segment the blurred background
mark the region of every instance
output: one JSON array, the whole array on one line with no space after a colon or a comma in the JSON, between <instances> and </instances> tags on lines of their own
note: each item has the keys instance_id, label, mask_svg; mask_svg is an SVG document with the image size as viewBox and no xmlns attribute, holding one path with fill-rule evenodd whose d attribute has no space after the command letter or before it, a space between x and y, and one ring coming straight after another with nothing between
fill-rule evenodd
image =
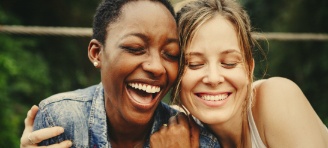
<instances>
[{"instance_id":1,"label":"blurred background","mask_svg":"<svg viewBox=\"0 0 328 148\"><path fill-rule=\"evenodd\" d=\"M98 71L93 67L87 56L87 48L90 38L86 35L47 35L20 33L1 32L1 25L12 26L12 25L29 26L56 27L81 27L90 29L92 25L92 17L100 0L30 0L26 1L18 0L0 0L0 140L0 147L19 147L20 137L24 128L24 119L31 106L38 103L43 99L55 93L72 90L99 83L100 79ZM273 38L259 41L267 55L267 59L256 55L257 66L256 73L257 78L267 78L275 76L287 77L299 85L320 117L327 126L328 122L328 39L322 39L290 40ZM263 33L311 33L319 35L328 35L328 0L238 0L249 13L255 31ZM172 0L173 5L181 0Z\"/></svg>"}]
</instances>

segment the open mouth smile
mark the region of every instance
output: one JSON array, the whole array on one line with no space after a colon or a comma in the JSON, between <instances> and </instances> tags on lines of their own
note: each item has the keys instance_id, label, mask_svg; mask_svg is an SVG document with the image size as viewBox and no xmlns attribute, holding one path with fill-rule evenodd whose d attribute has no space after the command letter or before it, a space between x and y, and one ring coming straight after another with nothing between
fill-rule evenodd
<instances>
[{"instance_id":1,"label":"open mouth smile","mask_svg":"<svg viewBox=\"0 0 328 148\"><path fill-rule=\"evenodd\" d=\"M127 88L129 95L135 104L141 108L149 108L153 106L157 99L155 98L158 98L158 95L161 90L161 89L159 86L151 85L143 83L128 83Z\"/></svg>"},{"instance_id":2,"label":"open mouth smile","mask_svg":"<svg viewBox=\"0 0 328 148\"><path fill-rule=\"evenodd\" d=\"M197 93L195 94L200 101L205 105L209 107L220 107L227 103L230 97L229 96L233 93L229 92L224 92L226 93Z\"/></svg>"},{"instance_id":3,"label":"open mouth smile","mask_svg":"<svg viewBox=\"0 0 328 148\"><path fill-rule=\"evenodd\" d=\"M148 93L156 93L160 91L160 87L158 86L154 86L145 84L137 83L129 83L128 85L132 87L133 88L144 91Z\"/></svg>"},{"instance_id":4,"label":"open mouth smile","mask_svg":"<svg viewBox=\"0 0 328 148\"><path fill-rule=\"evenodd\" d=\"M223 94L218 94L214 95L208 94L197 94L198 97L206 101L221 101L227 99L229 95L229 93L225 93Z\"/></svg>"}]
</instances>

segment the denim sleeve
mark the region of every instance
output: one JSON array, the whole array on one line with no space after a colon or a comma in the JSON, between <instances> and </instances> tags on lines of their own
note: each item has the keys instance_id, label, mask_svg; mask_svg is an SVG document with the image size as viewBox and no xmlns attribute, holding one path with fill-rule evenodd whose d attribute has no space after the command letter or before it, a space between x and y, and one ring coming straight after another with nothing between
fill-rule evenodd
<instances>
[{"instance_id":1,"label":"denim sleeve","mask_svg":"<svg viewBox=\"0 0 328 148\"><path fill-rule=\"evenodd\" d=\"M34 130L37 130L41 129L55 126L55 123L54 123L52 118L50 114L48 113L46 109L40 108L35 118L34 123ZM40 146L45 146L53 144L58 143L64 140L65 135L63 134L60 135L43 141L38 144Z\"/></svg>"},{"instance_id":2,"label":"denim sleeve","mask_svg":"<svg viewBox=\"0 0 328 148\"><path fill-rule=\"evenodd\" d=\"M84 147L88 147L89 139L88 125L89 109L90 104L86 101L81 100L77 99L60 99L56 100L56 99L45 100L41 102L39 106L39 110L36 117L34 121L34 130L42 129L47 127L60 126L64 128L64 133L58 136L43 141L38 145L43 146L54 144L61 142L65 140L70 140L74 143L72 147L77 147L79 148Z\"/></svg>"},{"instance_id":3,"label":"denim sleeve","mask_svg":"<svg viewBox=\"0 0 328 148\"><path fill-rule=\"evenodd\" d=\"M202 148L221 148L221 147L218 140L217 139L211 132L203 127L200 127L200 136L199 147Z\"/></svg>"}]
</instances>

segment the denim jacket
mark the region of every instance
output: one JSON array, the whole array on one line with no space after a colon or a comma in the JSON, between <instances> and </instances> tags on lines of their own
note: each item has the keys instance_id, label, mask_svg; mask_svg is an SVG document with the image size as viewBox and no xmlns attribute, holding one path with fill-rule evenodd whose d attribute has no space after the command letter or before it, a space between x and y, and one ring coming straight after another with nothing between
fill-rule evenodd
<instances>
[{"instance_id":1,"label":"denim jacket","mask_svg":"<svg viewBox=\"0 0 328 148\"><path fill-rule=\"evenodd\" d=\"M106 115L104 101L104 91L101 83L87 88L54 95L42 101L39 105L39 110L34 122L34 130L56 126L60 126L64 128L65 132L58 136L41 142L39 145L49 145L66 140L71 140L74 148L105 148L112 147L108 140L108 137ZM151 130L151 134L159 130L162 125L168 122L168 119L172 116L176 115L177 111L171 108L167 105L161 102L156 109L154 116L154 122ZM200 143L200 147L206 147L215 148L219 147L218 140L210 133L201 126ZM149 148L149 135L144 146L145 148Z\"/></svg>"}]
</instances>

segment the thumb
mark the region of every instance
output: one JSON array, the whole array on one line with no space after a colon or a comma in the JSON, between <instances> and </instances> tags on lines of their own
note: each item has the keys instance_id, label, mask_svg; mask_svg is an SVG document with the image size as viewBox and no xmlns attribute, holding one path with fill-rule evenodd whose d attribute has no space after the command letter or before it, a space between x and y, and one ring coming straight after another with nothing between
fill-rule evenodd
<instances>
[{"instance_id":1,"label":"thumb","mask_svg":"<svg viewBox=\"0 0 328 148\"><path fill-rule=\"evenodd\" d=\"M194 120L191 114L189 116L190 130L191 132L190 133L191 147L194 148L199 148L199 140L200 130L198 125Z\"/></svg>"}]
</instances>

